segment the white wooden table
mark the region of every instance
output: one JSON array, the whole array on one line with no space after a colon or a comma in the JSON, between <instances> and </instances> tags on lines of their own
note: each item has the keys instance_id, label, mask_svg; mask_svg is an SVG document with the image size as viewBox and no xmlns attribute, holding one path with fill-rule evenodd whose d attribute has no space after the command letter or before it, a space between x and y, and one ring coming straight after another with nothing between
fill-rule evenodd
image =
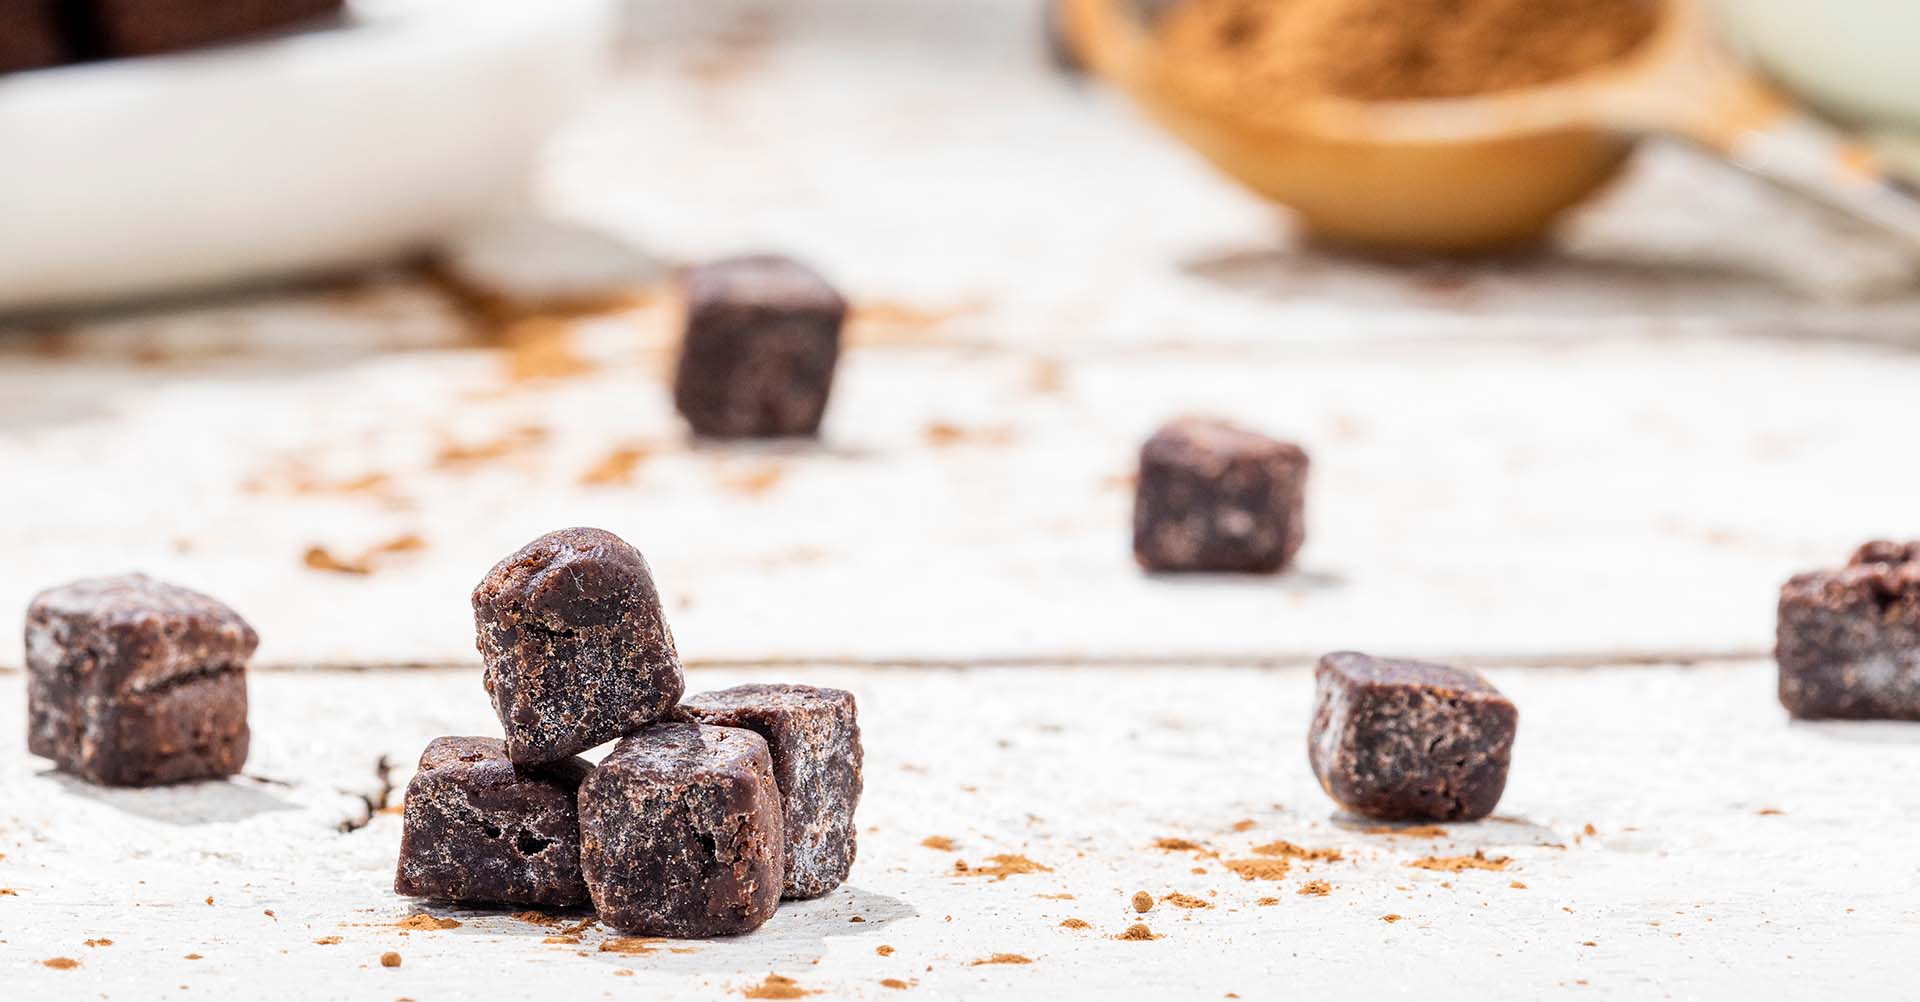
<instances>
[{"instance_id":1,"label":"white wooden table","mask_svg":"<svg viewBox=\"0 0 1920 1002\"><path fill-rule=\"evenodd\" d=\"M776 972L827 998L981 993L1201 998L1432 992L1530 998L1554 991L1720 998L1779 990L1845 998L1904 986L1920 918L1912 841L1920 728L1789 724L1772 696L1772 601L1780 580L1878 535L1917 535L1920 293L1886 287L1898 255L1687 153L1658 149L1543 256L1456 266L1373 264L1295 245L1273 215L1161 139L1112 96L1047 72L1025 0L792 0L641 3L622 74L553 150L539 196L547 211L618 230L671 263L766 247L816 261L862 306L821 445L721 448L689 445L662 389L676 315L665 298L564 331L591 372L520 382L430 283L399 275L340 290L259 295L0 335L0 632L14 634L33 590L78 575L140 568L227 597L261 629L248 779L158 791L91 790L23 754L20 677L1 687L0 898L0 980L26 997L461 997L568 992L694 999L739 992ZM859 864L848 887L735 940L602 953L598 928L567 944L510 915L431 908L464 924L439 932L394 928L416 906L391 894L397 793L425 740L495 729L478 681L466 592L495 559L542 531L571 523L619 531L649 555L696 689L766 678L841 684L860 694L870 764ZM1311 657L1341 647L1486 664L1523 712L1512 782L1499 819L1429 839L1372 835L1334 816L1304 763ZM1164 417L1198 409L1299 438L1315 459L1301 569L1273 579L1154 580L1131 566L1128 478L1138 443ZM1277 838L1347 856L1244 882L1223 864ZM425 548L373 556L368 575L310 569L310 547L344 561L411 535ZM1479 849L1507 869L1436 874L1407 861ZM1000 879L953 874L1004 852L1051 868ZM1134 891L1192 894L1213 907L1132 912ZM626 476L581 480L621 449L644 452ZM1151 848L1161 837L1193 839L1216 856ZM1136 920L1161 939L1113 940ZM972 966L999 952L1032 964Z\"/></svg>"}]
</instances>

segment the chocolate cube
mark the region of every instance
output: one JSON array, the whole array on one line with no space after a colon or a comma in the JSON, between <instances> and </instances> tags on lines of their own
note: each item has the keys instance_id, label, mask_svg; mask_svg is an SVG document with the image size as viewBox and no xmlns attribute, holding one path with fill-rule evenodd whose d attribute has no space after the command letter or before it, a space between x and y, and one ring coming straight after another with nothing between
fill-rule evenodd
<instances>
[{"instance_id":1,"label":"chocolate cube","mask_svg":"<svg viewBox=\"0 0 1920 1002\"><path fill-rule=\"evenodd\" d=\"M1271 573L1289 565L1304 538L1304 490L1309 458L1300 448L1221 421L1185 417L1166 424L1141 449L1134 515L1134 555L1141 566L1151 571L1254 572Z\"/></svg>"},{"instance_id":2,"label":"chocolate cube","mask_svg":"<svg viewBox=\"0 0 1920 1002\"><path fill-rule=\"evenodd\" d=\"M511 764L502 740L479 737L440 737L431 742L420 757L419 770L407 787L395 891L404 895L459 901L561 908L584 904L588 898L580 867L580 832L576 803L577 790L593 767L578 757L527 770Z\"/></svg>"},{"instance_id":3,"label":"chocolate cube","mask_svg":"<svg viewBox=\"0 0 1920 1002\"><path fill-rule=\"evenodd\" d=\"M1880 541L1863 545L1845 567L1796 575L1783 586L1779 600L1776 655L1780 701L1795 718L1824 718L1920 720L1920 540L1903 544Z\"/></svg>"},{"instance_id":4,"label":"chocolate cube","mask_svg":"<svg viewBox=\"0 0 1920 1002\"><path fill-rule=\"evenodd\" d=\"M89 23L103 54L110 56L135 56L173 51L227 41L291 25L342 9L344 0L82 0L90 14Z\"/></svg>"},{"instance_id":5,"label":"chocolate cube","mask_svg":"<svg viewBox=\"0 0 1920 1002\"><path fill-rule=\"evenodd\" d=\"M583 783L579 795L583 872L594 905L603 923L629 933L687 938L732 935L755 930L774 913L781 896L784 855L782 806L766 741L753 731L688 723L654 725L622 740Z\"/></svg>"},{"instance_id":6,"label":"chocolate cube","mask_svg":"<svg viewBox=\"0 0 1920 1002\"><path fill-rule=\"evenodd\" d=\"M785 257L764 255L733 258L693 269L686 278L687 318L675 384L675 405L697 434L717 437L812 436L818 432L831 389L847 304L817 273Z\"/></svg>"},{"instance_id":7,"label":"chocolate cube","mask_svg":"<svg viewBox=\"0 0 1920 1002\"><path fill-rule=\"evenodd\" d=\"M504 730L507 753L516 765L536 765L557 761L633 731L667 714L685 690L681 667L647 563L639 551L613 534L598 529L572 528L543 535L493 567L472 593L478 647L485 665L485 682Z\"/></svg>"},{"instance_id":8,"label":"chocolate cube","mask_svg":"<svg viewBox=\"0 0 1920 1002\"><path fill-rule=\"evenodd\" d=\"M25 635L28 676L28 750L54 760L58 768L102 785L145 786L230 775L242 769L249 746L245 668L259 641L255 631L233 610L210 597L138 574L83 580L41 592L28 608Z\"/></svg>"},{"instance_id":9,"label":"chocolate cube","mask_svg":"<svg viewBox=\"0 0 1920 1002\"><path fill-rule=\"evenodd\" d=\"M854 696L843 690L797 685L755 685L695 695L684 703L681 710L700 723L753 730L767 741L784 814L786 863L783 896L792 899L814 898L827 894L846 880L856 854L854 814L862 788L862 753Z\"/></svg>"},{"instance_id":10,"label":"chocolate cube","mask_svg":"<svg viewBox=\"0 0 1920 1002\"><path fill-rule=\"evenodd\" d=\"M1351 651L1324 655L1315 671L1316 699L1309 737L1309 761L1322 787L1343 809L1374 819L1445 821L1480 819L1493 811L1504 789L1517 720L1516 707L1478 673L1419 661L1380 659Z\"/></svg>"},{"instance_id":11,"label":"chocolate cube","mask_svg":"<svg viewBox=\"0 0 1920 1002\"><path fill-rule=\"evenodd\" d=\"M62 33L59 7L62 0L0 0L0 73L51 66L66 61L70 56Z\"/></svg>"}]
</instances>

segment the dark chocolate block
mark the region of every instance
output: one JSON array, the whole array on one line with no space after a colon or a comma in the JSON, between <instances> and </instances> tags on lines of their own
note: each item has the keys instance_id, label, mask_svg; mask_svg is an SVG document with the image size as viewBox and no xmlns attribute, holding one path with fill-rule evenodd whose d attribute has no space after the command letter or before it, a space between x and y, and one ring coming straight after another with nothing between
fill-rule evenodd
<instances>
[{"instance_id":1,"label":"dark chocolate block","mask_svg":"<svg viewBox=\"0 0 1920 1002\"><path fill-rule=\"evenodd\" d=\"M693 269L686 279L688 313L675 384L675 405L698 434L719 437L809 436L817 434L830 394L847 305L843 298L812 270L787 258L765 255L730 259Z\"/></svg>"},{"instance_id":2,"label":"dark chocolate block","mask_svg":"<svg viewBox=\"0 0 1920 1002\"><path fill-rule=\"evenodd\" d=\"M1796 575L1783 586L1779 600L1776 655L1780 701L1795 718L1920 720L1920 541L1901 543L1878 541L1863 545L1844 568Z\"/></svg>"},{"instance_id":3,"label":"dark chocolate block","mask_svg":"<svg viewBox=\"0 0 1920 1002\"><path fill-rule=\"evenodd\" d=\"M255 631L233 610L210 597L138 574L83 580L41 592L28 607L25 636L28 674L29 751L53 759L61 769L103 785L145 786L230 775L241 770L249 747L245 666L259 642Z\"/></svg>"},{"instance_id":4,"label":"dark chocolate block","mask_svg":"<svg viewBox=\"0 0 1920 1002\"><path fill-rule=\"evenodd\" d=\"M782 808L766 741L753 731L687 723L656 724L622 740L582 785L579 795L583 872L594 905L603 923L629 933L677 937L704 937L740 934L761 926L774 912L781 897L784 851Z\"/></svg>"},{"instance_id":5,"label":"dark chocolate block","mask_svg":"<svg viewBox=\"0 0 1920 1002\"><path fill-rule=\"evenodd\" d=\"M83 0L97 45L106 56L133 56L161 53L217 43L285 27L342 9L344 0Z\"/></svg>"},{"instance_id":6,"label":"dark chocolate block","mask_svg":"<svg viewBox=\"0 0 1920 1002\"><path fill-rule=\"evenodd\" d=\"M816 898L837 888L848 876L856 854L855 811L862 788L862 753L854 696L843 690L797 685L745 685L691 697L681 709L700 723L753 730L767 741L785 818L786 865L783 896L794 899Z\"/></svg>"},{"instance_id":7,"label":"dark chocolate block","mask_svg":"<svg viewBox=\"0 0 1920 1002\"><path fill-rule=\"evenodd\" d=\"M0 0L0 73L51 66L67 61L71 56L61 30L60 5L63 0Z\"/></svg>"},{"instance_id":8,"label":"dark chocolate block","mask_svg":"<svg viewBox=\"0 0 1920 1002\"><path fill-rule=\"evenodd\" d=\"M1150 571L1274 572L1290 564L1304 538L1304 490L1309 460L1301 448L1219 421L1184 417L1162 427L1141 449L1134 516L1134 549L1137 562Z\"/></svg>"},{"instance_id":9,"label":"dark chocolate block","mask_svg":"<svg viewBox=\"0 0 1920 1002\"><path fill-rule=\"evenodd\" d=\"M441 737L430 743L420 758L419 769L407 788L395 891L404 895L460 901L562 908L584 904L588 898L580 867L580 831L576 803L577 790L593 767L578 757L531 769L513 766L500 739L473 737Z\"/></svg>"},{"instance_id":10,"label":"dark chocolate block","mask_svg":"<svg viewBox=\"0 0 1920 1002\"><path fill-rule=\"evenodd\" d=\"M1324 791L1349 812L1376 819L1449 821L1481 819L1493 811L1504 789L1517 721L1516 707L1477 673L1419 661L1379 659L1349 651L1324 655L1316 669L1316 700L1309 738L1309 761Z\"/></svg>"},{"instance_id":11,"label":"dark chocolate block","mask_svg":"<svg viewBox=\"0 0 1920 1002\"><path fill-rule=\"evenodd\" d=\"M536 765L559 760L631 732L667 714L685 691L681 667L649 568L640 552L613 534L598 529L571 528L541 536L493 567L472 593L478 648L485 664L485 682L504 730L508 756L518 765Z\"/></svg>"}]
</instances>

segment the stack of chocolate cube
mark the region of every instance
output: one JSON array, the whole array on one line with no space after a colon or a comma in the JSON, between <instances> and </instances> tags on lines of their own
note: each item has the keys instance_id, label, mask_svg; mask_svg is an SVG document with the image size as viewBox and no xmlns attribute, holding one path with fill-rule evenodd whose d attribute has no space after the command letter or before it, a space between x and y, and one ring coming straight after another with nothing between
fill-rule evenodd
<instances>
[{"instance_id":1,"label":"stack of chocolate cube","mask_svg":"<svg viewBox=\"0 0 1920 1002\"><path fill-rule=\"evenodd\" d=\"M494 566L472 595L486 680L505 738L443 737L430 743L407 790L396 889L401 894L466 902L558 907L592 904L604 924L644 936L700 937L744 933L766 922L782 898L817 898L844 882L855 856L854 810L861 790L861 750L853 696L843 691L794 685L750 685L682 700L684 677L647 563L637 550L610 532L578 527L544 535ZM595 767L576 755L617 737L620 743Z\"/></svg>"}]
</instances>

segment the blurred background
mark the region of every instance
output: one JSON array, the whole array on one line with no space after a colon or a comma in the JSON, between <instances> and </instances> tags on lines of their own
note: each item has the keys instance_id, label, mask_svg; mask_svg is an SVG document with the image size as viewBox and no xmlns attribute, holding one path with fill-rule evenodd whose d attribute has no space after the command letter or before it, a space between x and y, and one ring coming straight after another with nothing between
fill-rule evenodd
<instances>
[{"instance_id":1,"label":"blurred background","mask_svg":"<svg viewBox=\"0 0 1920 1002\"><path fill-rule=\"evenodd\" d=\"M3 0L0 73L0 474L7 482L0 617L48 582L135 566L231 597L261 626L263 664L464 663L473 657L464 593L496 556L556 524L606 524L653 559L689 660L1283 657L1344 645L1567 659L1765 652L1773 590L1787 572L1836 560L1866 536L1909 533L1916 477L1903 464L1920 336L1909 130L1920 125L1920 12L1897 0L1695 2L1639 0L672 0L175 2ZM755 249L789 253L820 269L855 302L847 354L821 443L719 447L689 440L662 385L678 338L677 268ZM1126 531L1134 450L1160 420L1185 411L1217 413L1306 444L1316 461L1303 570L1269 581L1152 582L1131 567Z\"/></svg>"}]
</instances>

